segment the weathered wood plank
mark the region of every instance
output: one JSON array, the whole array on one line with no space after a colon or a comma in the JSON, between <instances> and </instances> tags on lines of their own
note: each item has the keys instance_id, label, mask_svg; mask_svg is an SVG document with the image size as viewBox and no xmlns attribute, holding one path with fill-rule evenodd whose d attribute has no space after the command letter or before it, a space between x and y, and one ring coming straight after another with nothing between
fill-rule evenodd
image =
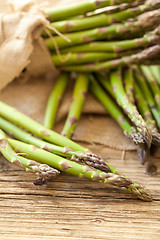
<instances>
[{"instance_id":1,"label":"weathered wood plank","mask_svg":"<svg viewBox=\"0 0 160 240\"><path fill-rule=\"evenodd\" d=\"M160 183L160 179L159 175L151 177L145 174L144 167L140 165L135 152L127 152L125 156L125 160L121 162L121 156L122 152L110 149L105 149L101 146L89 146L119 169L129 175L135 181L141 184L151 191L155 200L151 203L146 203L138 200L132 195L123 190L85 180L81 180L73 176L62 174L53 182L48 184L47 186L37 187L32 184L34 176L18 169L8 164L6 160L1 160L0 185L0 227L1 239L14 240L29 239L33 240L42 239L49 239L65 240L72 239L79 240L90 239L103 240L101 239L122 240L147 240L151 239L156 240L160 240L160 195L159 191ZM155 158L158 161L159 152L157 152Z\"/></svg>"}]
</instances>

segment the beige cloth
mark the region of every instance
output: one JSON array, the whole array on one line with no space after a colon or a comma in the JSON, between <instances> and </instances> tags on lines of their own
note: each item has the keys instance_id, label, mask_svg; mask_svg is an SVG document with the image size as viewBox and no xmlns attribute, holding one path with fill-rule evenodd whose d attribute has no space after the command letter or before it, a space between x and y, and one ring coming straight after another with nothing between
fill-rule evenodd
<instances>
[{"instance_id":1,"label":"beige cloth","mask_svg":"<svg viewBox=\"0 0 160 240\"><path fill-rule=\"evenodd\" d=\"M34 1L30 0L20 1L22 0L11 0L10 3L10 11L7 13L1 13L0 16L0 77L0 89L4 88L4 87L16 77L18 77L24 69L28 69L25 74L34 75L39 75L52 70L53 72L54 68L51 59L44 43L40 36L43 29L48 23L39 5L36 5Z\"/></svg>"},{"instance_id":2,"label":"beige cloth","mask_svg":"<svg viewBox=\"0 0 160 240\"><path fill-rule=\"evenodd\" d=\"M39 122L43 123L45 108L50 91L51 92L57 72L51 68L50 59L48 64L48 53L43 43L43 41L40 37L40 30L45 26L46 22L42 13L34 5L32 1L25 9L28 9L33 18L35 11L40 14L39 25L36 18L32 19L35 25L32 27L31 20L25 25L29 28L24 29L24 23L23 25L22 38L17 37L17 32L20 33L21 28L16 29L12 28L13 34L7 33L5 34L13 35L14 42L17 46L16 50L11 43L11 39L10 37L6 44L6 38L4 34L1 36L0 55L0 75L3 80L0 80L0 87L7 85L10 82L16 77L20 75L22 70L27 66L27 72L32 73L32 68L34 65L34 73L39 74L39 70L45 69L46 73L52 69L53 71L44 77L31 77L26 83L26 73L17 79L16 79L5 88L2 91L0 96L1 100L17 108ZM88 95L85 104L83 111L83 115L75 132L73 139L80 142L86 142L92 144L100 144L105 146L122 150L133 150L137 148L132 142L124 136L120 127L108 115L105 109L90 95ZM56 131L61 132L64 124L72 97L72 93L73 83L71 88L69 85L61 104L57 118L55 129ZM11 18L18 12L18 19L15 17L15 22L17 21L19 27L21 25L19 21L22 17L19 13L20 9L23 9L23 17L27 14L21 6L17 5L17 8L12 9ZM9 51L5 55L2 48L8 46ZM1 27L3 24L5 19L3 13L1 16ZM1 28L0 31L4 33L4 28ZM45 63L47 63L47 67L44 69ZM28 29L28 34L24 35L27 30ZM30 49L28 53L26 49ZM26 3L26 0L21 2ZM41 60L42 65L39 65ZM67 2L64 0L60 2ZM21 19L24 21L25 17ZM11 24L12 20L8 23ZM54 0L50 1L54 3ZM44 71L40 72L44 74ZM46 61L44 56L46 56Z\"/></svg>"}]
</instances>

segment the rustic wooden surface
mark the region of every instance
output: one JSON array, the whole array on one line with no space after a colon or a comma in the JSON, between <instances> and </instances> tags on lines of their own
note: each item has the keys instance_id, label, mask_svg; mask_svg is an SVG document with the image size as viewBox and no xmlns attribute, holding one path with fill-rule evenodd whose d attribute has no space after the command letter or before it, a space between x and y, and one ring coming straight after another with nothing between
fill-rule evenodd
<instances>
[{"instance_id":1,"label":"rustic wooden surface","mask_svg":"<svg viewBox=\"0 0 160 240\"><path fill-rule=\"evenodd\" d=\"M129 175L135 181L146 187L152 193L154 202L148 203L138 200L132 195L123 190L106 186L107 185L90 182L86 180L81 180L73 176L62 174L53 182L48 184L47 186L37 187L32 184L34 176L14 167L1 157L0 168L0 239L17 240L39 240L43 239L47 240L51 239L62 240L74 240L93 239L100 240L104 239L117 240L151 240L160 240L160 179L159 175L151 177L146 175L143 167L139 163L135 152L127 152L123 161L121 159L122 152L109 149L105 149L101 146L93 146L88 147L98 153L123 172ZM155 161L159 161L160 152L156 153Z\"/></svg>"}]
</instances>

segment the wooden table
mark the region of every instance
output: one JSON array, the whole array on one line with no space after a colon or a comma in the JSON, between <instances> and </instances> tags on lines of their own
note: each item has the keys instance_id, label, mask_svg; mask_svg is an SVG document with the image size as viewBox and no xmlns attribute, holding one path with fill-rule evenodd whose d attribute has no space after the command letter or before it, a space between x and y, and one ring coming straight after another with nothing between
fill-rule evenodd
<instances>
[{"instance_id":1,"label":"wooden table","mask_svg":"<svg viewBox=\"0 0 160 240\"><path fill-rule=\"evenodd\" d=\"M124 173L128 174L136 182L144 186L152 193L154 201L149 203L138 200L132 195L123 190L121 190L85 180L81 180L73 176L65 174L61 174L54 182L50 183L46 186L38 187L33 185L34 176L16 168L6 161L1 158L0 164L1 168L0 175L0 239L17 240L38 240L45 239L66 240L71 239L80 240L93 239L100 240L104 239L115 240L160 240L160 178L158 175L151 177L145 174L144 167L140 165L135 152L126 152L124 161L120 159L123 152L104 148L101 146L87 146L95 152L99 154L106 159ZM154 160L159 161L160 152L157 152Z\"/></svg>"},{"instance_id":2,"label":"wooden table","mask_svg":"<svg viewBox=\"0 0 160 240\"><path fill-rule=\"evenodd\" d=\"M159 175L151 177L146 175L144 168L138 161L137 156L135 152L126 152L124 161L120 160L123 152L105 148L102 146L93 145L88 147L96 153L106 159L122 172L127 174L133 180L150 190L153 196L154 202L148 203L138 200L132 195L123 190L107 186L103 184L99 184L80 179L66 174L62 174L53 182L48 184L47 186L37 187L32 184L34 176L16 168L1 157L0 158L0 240L63 240L94 240L92 239L101 240L160 240L160 179ZM6 0L1 0L0 6L1 10L6 7ZM155 161L159 161L160 152L156 152ZM50 0L50 3L61 2L54 0ZM38 1L43 3L43 0Z\"/></svg>"}]
</instances>

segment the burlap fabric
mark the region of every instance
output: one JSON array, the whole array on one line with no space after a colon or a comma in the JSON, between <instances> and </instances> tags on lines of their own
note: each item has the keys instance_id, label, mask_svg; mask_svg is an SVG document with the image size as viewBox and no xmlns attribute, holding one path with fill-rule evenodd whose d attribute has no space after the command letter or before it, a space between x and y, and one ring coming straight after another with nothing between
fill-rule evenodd
<instances>
[{"instance_id":1,"label":"burlap fabric","mask_svg":"<svg viewBox=\"0 0 160 240\"><path fill-rule=\"evenodd\" d=\"M2 62L4 67L0 64L0 77L1 75L0 87L2 88L0 98L3 101L17 108L39 122L43 123L46 103L49 95L54 85L57 74L56 70L52 65L47 51L40 36L41 29L47 24L40 9L38 13L41 18L33 18L34 28L32 25L31 16L28 23L25 18L23 25L23 29L20 41L15 34L14 27L16 28L13 21L12 24L12 36L16 37L16 43L14 40L14 46L10 35L8 41L7 34L4 34L4 9L7 8L4 0L0 0L3 2L1 9L3 12L1 15L1 33L3 30L3 36L0 36L1 41L0 50L0 63ZM88 93L84 107L82 116L74 135L73 140L80 142L84 142L103 145L107 147L123 150L133 150L137 148L131 141L124 136L120 127L108 115L105 109ZM59 132L62 130L72 98L73 83L71 81L61 104L57 117L55 130ZM24 7L19 6L18 10L12 9L14 13L18 11L18 16L27 14L26 13L28 9L32 15L39 8L35 7L31 11L28 5L24 12ZM6 40L8 45L8 52L3 49ZM58 1L58 4L66 4L68 0ZM52 7L57 1L53 0L49 3ZM26 51L26 41L29 41L28 46L29 52ZM22 75L21 72L25 68L27 69ZM20 21L15 21L16 24L20 25ZM15 66L18 66L18 71L15 71ZM39 75L46 72L46 74L40 77ZM27 33L24 31L26 26ZM39 5L42 1L38 1ZM15 52L17 48L19 52ZM20 13L22 9L23 14ZM9 29L9 25L7 21L8 27ZM37 75L36 77L32 75Z\"/></svg>"}]
</instances>

